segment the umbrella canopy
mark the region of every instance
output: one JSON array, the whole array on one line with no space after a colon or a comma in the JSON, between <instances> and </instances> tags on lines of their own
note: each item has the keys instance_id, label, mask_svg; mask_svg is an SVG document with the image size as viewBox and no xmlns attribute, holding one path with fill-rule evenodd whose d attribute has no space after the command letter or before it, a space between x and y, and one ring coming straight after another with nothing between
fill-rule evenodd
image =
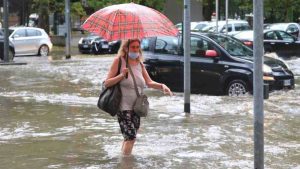
<instances>
[{"instance_id":1,"label":"umbrella canopy","mask_svg":"<svg viewBox=\"0 0 300 169\"><path fill-rule=\"evenodd\" d=\"M162 36L175 36L178 34L178 30L170 20L166 16L154 9L144 6L133 3L129 3L125 4L113 5L99 10L93 14L86 20L82 26L83 29L96 34L108 40L109 41L122 39L140 39L145 37Z\"/></svg>"}]
</instances>

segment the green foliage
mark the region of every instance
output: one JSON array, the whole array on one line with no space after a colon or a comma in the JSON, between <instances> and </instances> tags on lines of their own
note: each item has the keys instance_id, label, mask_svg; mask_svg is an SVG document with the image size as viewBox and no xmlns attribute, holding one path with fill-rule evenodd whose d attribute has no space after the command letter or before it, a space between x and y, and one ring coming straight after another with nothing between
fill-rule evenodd
<instances>
[{"instance_id":1,"label":"green foliage","mask_svg":"<svg viewBox=\"0 0 300 169\"><path fill-rule=\"evenodd\" d=\"M92 7L95 11L108 6L116 4L128 3L132 2L143 5L162 11L165 3L165 0L131 0L100 0L102 1L96 0L88 0L88 6Z\"/></svg>"},{"instance_id":2,"label":"green foliage","mask_svg":"<svg viewBox=\"0 0 300 169\"><path fill-rule=\"evenodd\" d=\"M300 15L300 0L264 0L264 13L266 22L289 22L293 21L295 22ZM95 11L108 6L116 4L128 3L132 2L150 7L158 10L163 12L164 5L166 0L87 0L89 8ZM229 0L229 15L232 19L234 17L235 13L239 15L243 18L245 14L249 13L253 13L253 0ZM48 5L49 12L55 12L64 13L64 6L65 0L46 0L49 2ZM87 15L85 9L79 0L71 0L71 14L81 16ZM194 0L203 4L204 10L204 14L206 18L210 16L215 10L215 0ZM38 13L40 4L45 0L31 0L31 13ZM225 0L219 0L221 16L225 14ZM183 0L172 0L176 3L183 5Z\"/></svg>"},{"instance_id":3,"label":"green foliage","mask_svg":"<svg viewBox=\"0 0 300 169\"><path fill-rule=\"evenodd\" d=\"M71 6L71 14L74 16L85 16L86 14L86 13L81 3L82 2L74 2L76 3L72 3Z\"/></svg>"}]
</instances>

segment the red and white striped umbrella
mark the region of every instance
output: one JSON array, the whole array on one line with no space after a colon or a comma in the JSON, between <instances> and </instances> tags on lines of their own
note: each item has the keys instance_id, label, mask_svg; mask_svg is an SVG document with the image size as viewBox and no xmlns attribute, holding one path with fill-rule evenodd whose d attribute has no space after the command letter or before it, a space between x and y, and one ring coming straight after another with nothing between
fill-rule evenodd
<instances>
[{"instance_id":1,"label":"red and white striped umbrella","mask_svg":"<svg viewBox=\"0 0 300 169\"><path fill-rule=\"evenodd\" d=\"M175 36L178 34L178 30L170 20L164 15L156 10L145 6L132 3L113 5L99 10L93 14L86 20L82 26L83 29L96 34L110 41L114 40L135 39L140 39L145 37L162 36Z\"/></svg>"}]
</instances>

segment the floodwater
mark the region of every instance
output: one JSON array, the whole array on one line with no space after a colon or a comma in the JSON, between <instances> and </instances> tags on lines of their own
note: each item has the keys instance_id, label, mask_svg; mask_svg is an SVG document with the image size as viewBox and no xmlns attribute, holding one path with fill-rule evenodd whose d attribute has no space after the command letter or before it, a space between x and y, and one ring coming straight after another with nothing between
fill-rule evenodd
<instances>
[{"instance_id":1,"label":"floodwater","mask_svg":"<svg viewBox=\"0 0 300 169\"><path fill-rule=\"evenodd\" d=\"M164 95L158 91L147 89L150 100L150 107L151 111L148 117L143 119L132 157L123 157L120 153L122 139L116 117L112 117L96 108L96 104L101 82L105 77L113 58L105 56L86 57L74 57L70 60L53 60L41 57L16 57L15 61L26 61L28 65L18 66L0 66L0 169L51 169L58 168L79 169L83 168L92 169L109 169L113 168L128 169L146 169L150 168L167 169L197 168L202 169L253 169L253 101L251 96L236 98L221 96L191 95L191 114L186 116L183 112L183 93L178 93L172 97ZM296 89L289 91L277 91L270 94L270 99L265 101L265 169L300 169L300 59L287 61L296 76Z\"/></svg>"}]
</instances>

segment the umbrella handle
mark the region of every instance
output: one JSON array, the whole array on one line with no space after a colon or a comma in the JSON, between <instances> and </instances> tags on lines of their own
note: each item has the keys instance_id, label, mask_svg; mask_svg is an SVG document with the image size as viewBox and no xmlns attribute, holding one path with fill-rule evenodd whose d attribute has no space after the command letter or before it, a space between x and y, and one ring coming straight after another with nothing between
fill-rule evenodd
<instances>
[{"instance_id":1,"label":"umbrella handle","mask_svg":"<svg viewBox=\"0 0 300 169\"><path fill-rule=\"evenodd\" d=\"M126 53L126 68L128 68L128 53ZM125 76L126 80L128 77L128 71Z\"/></svg>"}]
</instances>

